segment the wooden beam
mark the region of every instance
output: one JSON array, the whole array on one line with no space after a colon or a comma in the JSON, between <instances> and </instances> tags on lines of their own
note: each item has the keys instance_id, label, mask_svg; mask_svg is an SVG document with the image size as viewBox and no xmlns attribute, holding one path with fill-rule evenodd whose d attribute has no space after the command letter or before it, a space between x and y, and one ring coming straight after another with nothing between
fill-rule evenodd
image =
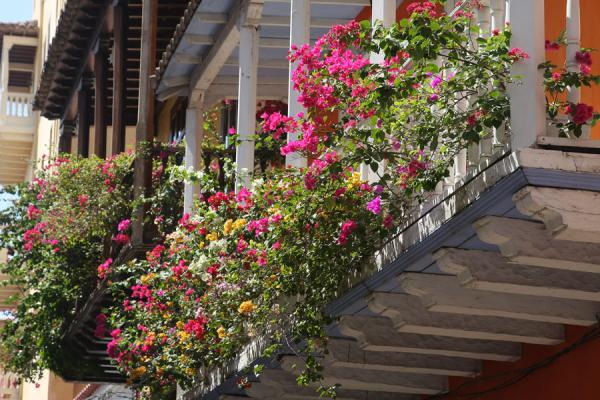
<instances>
[{"instance_id":1,"label":"wooden beam","mask_svg":"<svg viewBox=\"0 0 600 400\"><path fill-rule=\"evenodd\" d=\"M316 18L314 17L310 19L310 26L314 28L329 28L335 25L343 25L348 23L348 19L336 18ZM290 27L290 18L287 16L273 16L263 16L260 20L260 26L265 26ZM208 13L205 12L196 14L197 18L203 22L219 24L225 24L228 18L226 13Z\"/></svg>"},{"instance_id":2,"label":"wooden beam","mask_svg":"<svg viewBox=\"0 0 600 400\"><path fill-rule=\"evenodd\" d=\"M128 7L127 0L122 0L113 7L113 25L114 29L113 34L114 38L113 47L113 79L112 128L112 155L117 154L125 150L125 139L126 125L125 116L126 108L125 104L126 98L126 79L127 73L126 56L127 58L126 42L128 31L128 18L127 14Z\"/></svg>"},{"instance_id":3,"label":"wooden beam","mask_svg":"<svg viewBox=\"0 0 600 400\"><path fill-rule=\"evenodd\" d=\"M94 108L94 154L101 158L106 158L107 128L107 76L107 58L106 51L100 39L96 53L94 55L94 77L95 81Z\"/></svg>"},{"instance_id":4,"label":"wooden beam","mask_svg":"<svg viewBox=\"0 0 600 400\"><path fill-rule=\"evenodd\" d=\"M191 76L191 82L190 89L203 91L207 90L235 48L238 44L240 36L240 25L245 24L248 19L255 20L261 19L262 11L263 1L259 0L238 0L231 10L233 10L227 22L222 28L216 38L212 39L205 37L195 36L197 40L195 44L210 44L214 43L205 58L204 62L196 67ZM194 44L194 37L190 38L188 34L187 39L190 44Z\"/></svg>"},{"instance_id":5,"label":"wooden beam","mask_svg":"<svg viewBox=\"0 0 600 400\"><path fill-rule=\"evenodd\" d=\"M71 153L72 144L73 128L73 122L68 120L62 120L61 122L59 140L59 153Z\"/></svg>"},{"instance_id":6,"label":"wooden beam","mask_svg":"<svg viewBox=\"0 0 600 400\"><path fill-rule=\"evenodd\" d=\"M89 121L90 95L89 88L85 78L81 84L77 99L77 126L78 148L78 154L84 157L88 157L89 153L89 129L90 125Z\"/></svg>"},{"instance_id":7,"label":"wooden beam","mask_svg":"<svg viewBox=\"0 0 600 400\"><path fill-rule=\"evenodd\" d=\"M136 147L141 151L141 146L151 144L153 139L154 96L150 77L154 69L156 53L156 32L157 22L158 0L142 0L142 31L140 65L140 76L138 118L136 132ZM152 157L144 152L142 156L136 157L134 175L134 198L139 199L151 195L152 171ZM147 207L140 206L136 211L135 222L133 226L132 241L134 245L142 244L149 240L147 236L150 231L145 225L144 220L146 215Z\"/></svg>"},{"instance_id":8,"label":"wooden beam","mask_svg":"<svg viewBox=\"0 0 600 400\"><path fill-rule=\"evenodd\" d=\"M346 6L360 6L365 7L371 5L371 0L311 0L311 4L329 5ZM269 0L269 2L278 3L289 3L294 0Z\"/></svg>"},{"instance_id":9,"label":"wooden beam","mask_svg":"<svg viewBox=\"0 0 600 400\"><path fill-rule=\"evenodd\" d=\"M177 62L183 64L199 64L202 62L202 58L203 57L185 53L176 53L174 57Z\"/></svg>"},{"instance_id":10,"label":"wooden beam","mask_svg":"<svg viewBox=\"0 0 600 400\"><path fill-rule=\"evenodd\" d=\"M264 59L259 61L258 67L261 68L284 69L288 69L289 65L288 61L284 59ZM239 67L239 59L235 58L230 58L225 62L224 66Z\"/></svg>"}]
</instances>

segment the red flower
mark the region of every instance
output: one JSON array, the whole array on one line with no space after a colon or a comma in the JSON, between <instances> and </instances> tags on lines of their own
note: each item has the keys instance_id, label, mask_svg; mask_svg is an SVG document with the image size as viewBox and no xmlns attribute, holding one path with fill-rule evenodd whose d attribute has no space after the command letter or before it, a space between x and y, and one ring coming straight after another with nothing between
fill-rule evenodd
<instances>
[{"instance_id":1,"label":"red flower","mask_svg":"<svg viewBox=\"0 0 600 400\"><path fill-rule=\"evenodd\" d=\"M512 48L508 53L509 58L514 61L518 61L524 59L529 59L530 57L528 54L521 49L517 47L516 48Z\"/></svg>"},{"instance_id":2,"label":"red flower","mask_svg":"<svg viewBox=\"0 0 600 400\"><path fill-rule=\"evenodd\" d=\"M553 51L558 50L560 49L560 45L558 42L554 42L549 40L545 40L545 50L548 51Z\"/></svg>"},{"instance_id":3,"label":"red flower","mask_svg":"<svg viewBox=\"0 0 600 400\"><path fill-rule=\"evenodd\" d=\"M588 105L584 103L580 103L574 106L569 105L566 109L566 113L571 115L574 123L578 125L582 125L586 123L593 118L594 114L594 110L593 106Z\"/></svg>"},{"instance_id":4,"label":"red flower","mask_svg":"<svg viewBox=\"0 0 600 400\"><path fill-rule=\"evenodd\" d=\"M129 235L123 233L119 233L113 237L113 241L118 244L120 245L124 245L128 243L129 243L130 239Z\"/></svg>"}]
</instances>

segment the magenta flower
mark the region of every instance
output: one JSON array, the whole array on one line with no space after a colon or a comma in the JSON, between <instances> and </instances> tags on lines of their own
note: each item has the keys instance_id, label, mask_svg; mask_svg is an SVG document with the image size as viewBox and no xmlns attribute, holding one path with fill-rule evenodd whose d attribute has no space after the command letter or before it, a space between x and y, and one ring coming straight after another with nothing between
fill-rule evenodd
<instances>
[{"instance_id":1,"label":"magenta flower","mask_svg":"<svg viewBox=\"0 0 600 400\"><path fill-rule=\"evenodd\" d=\"M377 196L367 204L367 210L377 215L381 213L381 197Z\"/></svg>"},{"instance_id":2,"label":"magenta flower","mask_svg":"<svg viewBox=\"0 0 600 400\"><path fill-rule=\"evenodd\" d=\"M124 245L128 243L129 243L130 239L129 235L123 233L119 233L113 237L113 241L118 244L120 245Z\"/></svg>"},{"instance_id":3,"label":"magenta flower","mask_svg":"<svg viewBox=\"0 0 600 400\"><path fill-rule=\"evenodd\" d=\"M131 224L131 222L129 219L125 219L121 221L120 221L118 225L118 231L120 232L124 232L128 230Z\"/></svg>"}]
</instances>

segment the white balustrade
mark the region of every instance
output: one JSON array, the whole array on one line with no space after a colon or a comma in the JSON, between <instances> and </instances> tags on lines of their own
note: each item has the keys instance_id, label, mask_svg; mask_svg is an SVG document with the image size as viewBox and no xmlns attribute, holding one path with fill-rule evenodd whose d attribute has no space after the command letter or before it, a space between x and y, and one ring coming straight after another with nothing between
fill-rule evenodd
<instances>
[{"instance_id":1,"label":"white balustrade","mask_svg":"<svg viewBox=\"0 0 600 400\"><path fill-rule=\"evenodd\" d=\"M7 93L6 97L4 113L3 113L6 117L27 118L32 117L32 107L31 103L32 99L32 96L27 94Z\"/></svg>"},{"instance_id":2,"label":"white balustrade","mask_svg":"<svg viewBox=\"0 0 600 400\"><path fill-rule=\"evenodd\" d=\"M29 126L33 129L35 122L32 106L33 98L33 94L13 92L4 92L0 91L0 125L9 126L22 127Z\"/></svg>"},{"instance_id":3,"label":"white balustrade","mask_svg":"<svg viewBox=\"0 0 600 400\"><path fill-rule=\"evenodd\" d=\"M570 72L579 72L579 66L576 59L576 55L581 46L580 39L581 34L580 23L580 0L567 0L566 19L566 36L567 44L566 53L567 67ZM567 98L569 102L576 103L580 102L580 88L570 87Z\"/></svg>"}]
</instances>

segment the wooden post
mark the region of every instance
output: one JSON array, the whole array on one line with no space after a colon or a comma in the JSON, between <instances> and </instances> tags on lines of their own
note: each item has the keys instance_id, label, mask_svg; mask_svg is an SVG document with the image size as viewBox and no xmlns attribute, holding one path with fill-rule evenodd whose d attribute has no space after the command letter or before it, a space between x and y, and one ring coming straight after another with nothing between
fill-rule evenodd
<instances>
[{"instance_id":1,"label":"wooden post","mask_svg":"<svg viewBox=\"0 0 600 400\"><path fill-rule=\"evenodd\" d=\"M78 154L83 157L89 157L89 131L90 125L89 121L90 95L90 90L88 82L87 82L89 78L83 77L81 80L79 90L77 94L77 126L78 148Z\"/></svg>"},{"instance_id":2,"label":"wooden post","mask_svg":"<svg viewBox=\"0 0 600 400\"><path fill-rule=\"evenodd\" d=\"M107 128L107 117L106 113L107 109L107 78L106 80L107 68L106 64L107 62L106 51L104 47L102 38L99 38L96 51L93 58L94 66L95 90L94 119L94 153L99 157L106 158Z\"/></svg>"},{"instance_id":3,"label":"wooden post","mask_svg":"<svg viewBox=\"0 0 600 400\"><path fill-rule=\"evenodd\" d=\"M509 91L511 106L511 146L513 151L522 148L530 147L534 145L538 136L544 136L546 131L545 99L542 74L538 69L538 65L545 61L544 35L544 0L510 0L510 19L512 30L512 46L520 48L528 54L529 58L516 62L513 67L512 74L522 76L522 80L510 86Z\"/></svg>"},{"instance_id":4,"label":"wooden post","mask_svg":"<svg viewBox=\"0 0 600 400\"><path fill-rule=\"evenodd\" d=\"M299 47L302 45L310 42L310 29L311 11L310 0L291 0L290 11L290 46L295 45ZM292 74L297 66L297 62L289 65L288 109L288 115L294 116L300 112L304 112L304 108L298 100L300 93L293 89ZM296 153L293 153L286 156L286 165L299 168L306 167L307 163L307 159ZM290 133L287 138L288 142L298 140L299 133Z\"/></svg>"},{"instance_id":5,"label":"wooden post","mask_svg":"<svg viewBox=\"0 0 600 400\"><path fill-rule=\"evenodd\" d=\"M126 42L128 29L127 20L127 13L128 7L127 0L117 0L113 5L114 12L113 13L114 20L113 29L113 93L112 116L112 155L117 154L125 150L126 119L126 74L127 70L126 61Z\"/></svg>"},{"instance_id":6,"label":"wooden post","mask_svg":"<svg viewBox=\"0 0 600 400\"><path fill-rule=\"evenodd\" d=\"M134 195L136 199L147 197L151 194L152 174L152 158L149 149L153 139L153 105L154 99L150 81L155 63L156 43L157 10L158 0L142 0L142 22L140 68L140 78L138 112L136 132L136 147L139 153L135 160L134 181ZM147 207L139 207L136 211L136 216L132 231L132 244L137 245L149 240L149 229L145 229L144 219L146 214Z\"/></svg>"},{"instance_id":7,"label":"wooden post","mask_svg":"<svg viewBox=\"0 0 600 400\"><path fill-rule=\"evenodd\" d=\"M186 169L196 171L200 170L200 165L202 158L202 150L201 146L203 137L203 111L202 94L196 104L189 104L186 111L185 142L185 158L184 160ZM184 213L190 213L193 207L194 197L197 197L200 192L199 184L193 185L186 182L184 190Z\"/></svg>"},{"instance_id":8,"label":"wooden post","mask_svg":"<svg viewBox=\"0 0 600 400\"><path fill-rule=\"evenodd\" d=\"M249 24L244 24L240 30L239 60L238 119L238 131L240 142L236 150L236 191L243 187L250 188L254 166L254 138L256 127L257 81L259 50L259 34L256 26Z\"/></svg>"},{"instance_id":9,"label":"wooden post","mask_svg":"<svg viewBox=\"0 0 600 400\"><path fill-rule=\"evenodd\" d=\"M62 120L60 125L59 146L59 153L71 153L72 149L73 124L73 122L69 120Z\"/></svg>"}]
</instances>

